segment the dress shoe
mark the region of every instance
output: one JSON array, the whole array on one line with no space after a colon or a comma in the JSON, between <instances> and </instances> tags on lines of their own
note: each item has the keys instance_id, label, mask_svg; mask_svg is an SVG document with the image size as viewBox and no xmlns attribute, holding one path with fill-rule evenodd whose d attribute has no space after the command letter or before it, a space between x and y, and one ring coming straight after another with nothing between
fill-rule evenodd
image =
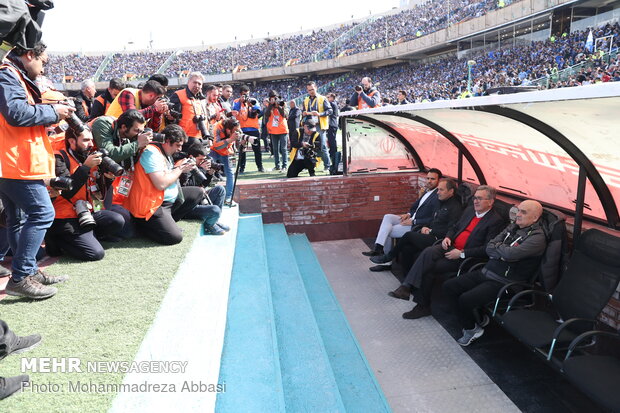
<instances>
[{"instance_id":1,"label":"dress shoe","mask_svg":"<svg viewBox=\"0 0 620 413\"><path fill-rule=\"evenodd\" d=\"M432 315L430 307L423 306L419 304L411 310L411 311L403 313L402 317L405 319L416 319Z\"/></svg>"},{"instance_id":2,"label":"dress shoe","mask_svg":"<svg viewBox=\"0 0 620 413\"><path fill-rule=\"evenodd\" d=\"M392 260L392 256L388 253L389 254L384 254L377 256L370 257L370 261L376 264L390 264Z\"/></svg>"},{"instance_id":3,"label":"dress shoe","mask_svg":"<svg viewBox=\"0 0 620 413\"><path fill-rule=\"evenodd\" d=\"M370 249L372 250L362 252L363 255L367 256L372 257L384 254L383 247L383 246L379 244L375 244L374 247L374 249Z\"/></svg>"},{"instance_id":4,"label":"dress shoe","mask_svg":"<svg viewBox=\"0 0 620 413\"><path fill-rule=\"evenodd\" d=\"M389 296L400 299L408 301L411 293L410 288L403 285L401 285L395 290L388 293Z\"/></svg>"},{"instance_id":5,"label":"dress shoe","mask_svg":"<svg viewBox=\"0 0 620 413\"><path fill-rule=\"evenodd\" d=\"M370 267L369 270L373 272L378 272L387 271L391 270L391 265L375 265L377 266Z\"/></svg>"}]
</instances>

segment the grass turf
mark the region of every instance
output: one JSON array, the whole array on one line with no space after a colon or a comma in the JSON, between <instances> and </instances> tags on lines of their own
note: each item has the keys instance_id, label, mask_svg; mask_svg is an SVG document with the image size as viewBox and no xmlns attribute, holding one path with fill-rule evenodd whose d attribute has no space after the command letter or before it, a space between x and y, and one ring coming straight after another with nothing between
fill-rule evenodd
<instances>
[{"instance_id":1,"label":"grass turf","mask_svg":"<svg viewBox=\"0 0 620 413\"><path fill-rule=\"evenodd\" d=\"M83 373L34 373L27 371L33 384L56 384L61 386L61 392L38 393L27 389L0 402L0 412L107 412L116 393L69 393L69 383L120 384L125 376L121 373L93 373L85 371L87 361L132 361L158 309L170 282L197 235L199 225L197 221L180 221L180 225L184 232L184 242L174 246L161 246L142 238L138 238L113 244L106 244L106 257L100 262L79 262L64 257L46 270L51 274L69 274L70 281L59 285L59 293L51 299L38 302L10 297L0 301L0 316L18 336L39 333L44 337L41 345L26 353L10 356L0 362L0 376L6 377L21 374L21 359L35 357L80 358Z\"/></svg>"}]
</instances>

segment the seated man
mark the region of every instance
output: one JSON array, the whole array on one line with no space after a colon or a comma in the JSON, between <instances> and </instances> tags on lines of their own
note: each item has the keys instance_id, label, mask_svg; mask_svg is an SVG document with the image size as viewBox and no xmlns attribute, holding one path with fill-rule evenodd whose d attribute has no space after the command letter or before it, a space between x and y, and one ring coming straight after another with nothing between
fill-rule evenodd
<instances>
[{"instance_id":1,"label":"seated man","mask_svg":"<svg viewBox=\"0 0 620 413\"><path fill-rule=\"evenodd\" d=\"M99 167L102 162L102 153L93 151L93 138L91 132L86 128L79 134L71 127L65 132L65 142L66 148L55 152L55 171L57 177L69 177L72 181L72 188L68 190L63 190L59 196L54 197L53 204L55 211L55 217L52 225L48 230L45 237L47 255L56 256L65 253L79 260L90 261L100 260L106 255L98 239L116 237L124 225L124 219L120 214L107 210L94 210L94 201L99 201L99 206L103 205L101 195L104 191L103 186L108 187L115 175Z\"/></svg>"},{"instance_id":2,"label":"seated man","mask_svg":"<svg viewBox=\"0 0 620 413\"><path fill-rule=\"evenodd\" d=\"M388 214L384 215L375 243L373 250L363 252L362 254L368 256L374 256L386 253L391 249L392 238L401 238L405 233L410 231L412 226L421 226L428 225L431 221L435 212L439 207L439 202L436 189L439 181L442 177L442 172L434 167L427 172L427 182L426 186L420 194L419 198L412 206L408 213L400 215Z\"/></svg>"},{"instance_id":3,"label":"seated man","mask_svg":"<svg viewBox=\"0 0 620 413\"><path fill-rule=\"evenodd\" d=\"M134 219L137 228L154 241L166 245L172 245L180 243L183 238L181 231L175 222L186 216L202 199L203 193L200 188L192 187L186 187L180 190L177 183L182 173L187 173L196 166L190 159L179 160L173 167L172 155L181 150L183 144L187 139L187 135L179 125L168 125L163 131L164 143L152 142L148 144L141 154L135 168L133 183L124 204L125 208L129 211Z\"/></svg>"},{"instance_id":4,"label":"seated man","mask_svg":"<svg viewBox=\"0 0 620 413\"><path fill-rule=\"evenodd\" d=\"M41 336L37 334L21 337L12 332L4 321L0 319L0 361L11 354L21 353L29 350L37 346L41 341ZM29 383L29 379L28 375L22 375L6 378L0 376L0 400L4 399L19 391Z\"/></svg>"},{"instance_id":5,"label":"seated man","mask_svg":"<svg viewBox=\"0 0 620 413\"><path fill-rule=\"evenodd\" d=\"M203 193L201 201L186 217L192 219L204 219L210 222L214 221L213 225L209 225L210 232L207 233L214 235L221 235L225 232L231 230L228 226L218 221L221 215L226 193L224 186L218 185L208 188L213 176L214 172L211 159L206 156L204 148L200 143L196 142L189 146L187 154L189 158L194 160L196 167L188 173L181 174L180 183L182 187L192 186L201 189Z\"/></svg>"},{"instance_id":6,"label":"seated man","mask_svg":"<svg viewBox=\"0 0 620 413\"><path fill-rule=\"evenodd\" d=\"M417 259L400 287L389 293L390 296L408 301L413 289L414 299L417 304L414 309L403 314L404 319L415 319L431 315L431 293L435 274L445 272L457 271L462 260L471 257L486 258L485 248L488 242L499 233L505 224L503 219L492 207L495 201L496 191L493 187L482 185L477 188L473 198L473 208L466 209L459 220L448 232L440 245L436 245L426 248Z\"/></svg>"},{"instance_id":7,"label":"seated man","mask_svg":"<svg viewBox=\"0 0 620 413\"><path fill-rule=\"evenodd\" d=\"M445 236L447 232L458 220L462 212L462 207L460 201L454 196L457 186L455 181L450 179L441 178L437 187L437 192L439 203L439 209L435 213L431 222L428 226L419 226L408 232L397 242L396 247L385 254L379 256L369 257L372 262L378 264L387 264L394 258L401 254L404 271L406 274L413 264L418 255L426 248L432 245L438 240L442 240ZM378 267L373 267L369 270L374 271ZM386 266L378 266L380 267L390 268Z\"/></svg>"},{"instance_id":8,"label":"seated man","mask_svg":"<svg viewBox=\"0 0 620 413\"><path fill-rule=\"evenodd\" d=\"M486 252L490 259L481 270L468 273L447 281L443 287L443 291L450 299L463 329L463 336L457 340L460 345L466 346L484 334L484 323L478 324L473 311L495 299L498 292L502 286L512 282L527 281L536 270L538 266L546 248L546 238L544 232L539 223L543 210L541 204L532 200L526 200L519 205L515 223L510 225L488 243L486 247Z\"/></svg>"},{"instance_id":9,"label":"seated man","mask_svg":"<svg viewBox=\"0 0 620 413\"><path fill-rule=\"evenodd\" d=\"M290 165L287 174L287 178L298 177L299 173L304 169L308 169L310 176L315 176L315 167L317 163L317 153L321 153L321 143L320 134L316 130L316 121L312 119L308 119L303 122L303 128L291 131L290 136L291 150L289 160Z\"/></svg>"}]
</instances>

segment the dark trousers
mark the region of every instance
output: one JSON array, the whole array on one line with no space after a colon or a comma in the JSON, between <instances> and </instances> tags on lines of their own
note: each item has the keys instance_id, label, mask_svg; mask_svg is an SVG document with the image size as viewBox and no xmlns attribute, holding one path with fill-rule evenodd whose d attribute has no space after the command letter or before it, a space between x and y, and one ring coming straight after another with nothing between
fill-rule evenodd
<instances>
[{"instance_id":1,"label":"dark trousers","mask_svg":"<svg viewBox=\"0 0 620 413\"><path fill-rule=\"evenodd\" d=\"M182 188L184 200L180 201L178 197L176 203L168 202L164 202L148 220L134 217L134 221L138 230L146 236L154 241L164 245L172 245L180 243L183 238L181 230L175 222L178 221L189 214L202 200L204 196L202 188L189 186Z\"/></svg>"},{"instance_id":2,"label":"dark trousers","mask_svg":"<svg viewBox=\"0 0 620 413\"><path fill-rule=\"evenodd\" d=\"M432 288L436 273L455 272L458 270L461 260L449 260L444 257L445 251L440 244L425 248L415 262L408 273L402 285L407 285L413 288L414 301L419 304L425 306L429 306L431 301Z\"/></svg>"},{"instance_id":3,"label":"dark trousers","mask_svg":"<svg viewBox=\"0 0 620 413\"><path fill-rule=\"evenodd\" d=\"M251 131L244 131L243 133L257 138L251 146L254 153L256 166L259 170L263 168L262 159L262 154L260 144L260 134L258 130ZM246 151L240 151L239 156L239 171L242 172L244 171L246 164L246 160L247 156Z\"/></svg>"},{"instance_id":4,"label":"dark trousers","mask_svg":"<svg viewBox=\"0 0 620 413\"><path fill-rule=\"evenodd\" d=\"M338 128L330 126L327 131L327 137L329 149L329 153L331 162L330 173L333 174L338 170L338 166L336 161L337 145L337 141L336 137Z\"/></svg>"},{"instance_id":5,"label":"dark trousers","mask_svg":"<svg viewBox=\"0 0 620 413\"><path fill-rule=\"evenodd\" d=\"M502 283L486 278L482 271L474 271L446 281L443 286L443 293L448 297L450 302L459 318L462 328L469 330L475 328L476 318L474 311L479 308L493 301L503 285Z\"/></svg>"},{"instance_id":6,"label":"dark trousers","mask_svg":"<svg viewBox=\"0 0 620 413\"><path fill-rule=\"evenodd\" d=\"M316 163L308 159L295 159L289 166L287 173L287 178L298 177L299 173L304 169L308 169L310 176L315 176L315 167Z\"/></svg>"},{"instance_id":7,"label":"dark trousers","mask_svg":"<svg viewBox=\"0 0 620 413\"><path fill-rule=\"evenodd\" d=\"M435 236L428 234L423 234L417 231L409 231L399 239L391 253L393 257L400 257L399 261L403 269L404 273L408 273L421 252L426 248L432 245L436 240Z\"/></svg>"},{"instance_id":8,"label":"dark trousers","mask_svg":"<svg viewBox=\"0 0 620 413\"><path fill-rule=\"evenodd\" d=\"M94 230L85 230L79 226L78 218L62 219L55 219L53 224L47 232L45 239L46 245L46 250L50 256L59 255L63 253L82 261L96 261L100 260L104 257L105 252L98 239L110 236L117 236L124 226L125 221L121 215L113 211L103 210L91 213L97 225Z\"/></svg>"}]
</instances>

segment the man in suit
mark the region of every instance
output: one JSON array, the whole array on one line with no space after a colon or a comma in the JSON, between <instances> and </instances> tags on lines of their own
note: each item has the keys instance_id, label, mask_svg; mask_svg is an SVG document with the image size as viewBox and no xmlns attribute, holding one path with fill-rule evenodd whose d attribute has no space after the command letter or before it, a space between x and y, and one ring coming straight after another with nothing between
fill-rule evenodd
<instances>
[{"instance_id":1,"label":"man in suit","mask_svg":"<svg viewBox=\"0 0 620 413\"><path fill-rule=\"evenodd\" d=\"M417 201L412 205L409 212L401 215L389 214L384 215L375 243L374 249L361 253L364 255L371 256L381 255L388 252L391 248L392 238L399 238L411 230L412 225L419 226L423 226L427 225L432 221L434 214L439 208L439 201L436 188L443 175L439 169L433 168L427 172L427 182Z\"/></svg>"},{"instance_id":2,"label":"man in suit","mask_svg":"<svg viewBox=\"0 0 620 413\"><path fill-rule=\"evenodd\" d=\"M389 293L390 296L408 301L412 293L417 304L411 311L402 314L404 319L415 319L431 315L431 295L434 278L437 273L457 271L462 260L470 257L487 258L485 250L487 243L500 232L506 224L504 220L496 210L492 208L495 200L496 192L495 188L486 185L482 185L477 188L473 198L473 208L466 209L462 216L452 229L448 231L441 244L435 245L427 248L421 253L399 288Z\"/></svg>"}]
</instances>

